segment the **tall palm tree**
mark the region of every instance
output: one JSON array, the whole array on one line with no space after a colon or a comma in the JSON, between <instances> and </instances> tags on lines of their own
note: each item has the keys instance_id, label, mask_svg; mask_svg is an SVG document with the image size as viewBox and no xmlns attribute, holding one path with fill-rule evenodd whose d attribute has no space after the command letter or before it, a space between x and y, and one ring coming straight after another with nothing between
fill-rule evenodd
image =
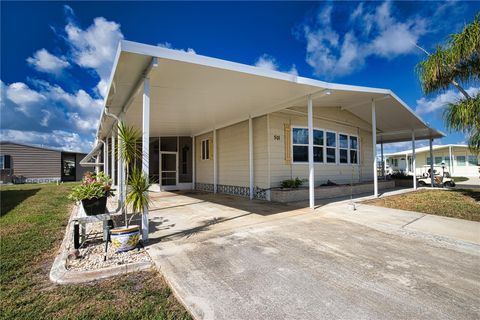
<instances>
[{"instance_id":1,"label":"tall palm tree","mask_svg":"<svg viewBox=\"0 0 480 320\"><path fill-rule=\"evenodd\" d=\"M465 26L462 31L456 34L452 34L445 45L436 47L435 52L431 54L422 49L428 56L425 60L416 65L416 69L420 79L424 93L427 94L437 93L448 89L452 84L463 96L456 101L448 104L444 112L444 118L447 128L452 130L465 132L468 136L469 148L476 152L480 152L480 92L471 95L461 86L463 85L480 80L480 14L478 14L471 23Z\"/></svg>"}]
</instances>

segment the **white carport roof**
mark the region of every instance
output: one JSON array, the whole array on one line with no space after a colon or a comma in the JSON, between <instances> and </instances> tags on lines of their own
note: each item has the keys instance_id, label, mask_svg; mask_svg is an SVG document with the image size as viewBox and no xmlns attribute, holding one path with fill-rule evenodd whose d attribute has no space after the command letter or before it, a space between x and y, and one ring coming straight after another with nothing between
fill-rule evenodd
<instances>
[{"instance_id":1,"label":"white carport roof","mask_svg":"<svg viewBox=\"0 0 480 320\"><path fill-rule=\"evenodd\" d=\"M446 145L434 145L432 146L432 150L439 150L446 149L450 147L460 148L464 148L467 149L468 147L467 145L459 144L448 144ZM388 157L395 156L405 156L406 154L410 155L413 151L410 149L406 150L393 153L385 154L384 156ZM415 152L418 154L424 152L428 152L430 148L428 147L430 146L428 146L424 147L416 148Z\"/></svg>"},{"instance_id":2,"label":"white carport roof","mask_svg":"<svg viewBox=\"0 0 480 320\"><path fill-rule=\"evenodd\" d=\"M120 41L111 76L106 102L110 112L118 116L124 110L128 123L142 128L142 87L144 74L149 74L151 88L150 136L182 135L190 136L220 128L253 117L295 106L306 106L308 95L312 95L314 108L323 107L339 107L347 110L371 125L371 100L376 99L377 141L384 143L411 140L411 130L415 130L416 139L441 138L444 134L430 127L390 90L329 83L266 69L169 49L127 41ZM101 121L96 136L102 140L110 131L113 119L102 114ZM328 91L328 95L322 94Z\"/></svg>"}]
</instances>

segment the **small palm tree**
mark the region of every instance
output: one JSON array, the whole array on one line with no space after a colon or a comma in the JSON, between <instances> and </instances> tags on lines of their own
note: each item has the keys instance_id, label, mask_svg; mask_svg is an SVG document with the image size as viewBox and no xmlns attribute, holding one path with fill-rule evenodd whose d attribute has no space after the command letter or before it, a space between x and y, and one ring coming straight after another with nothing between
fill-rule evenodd
<instances>
[{"instance_id":1,"label":"small palm tree","mask_svg":"<svg viewBox=\"0 0 480 320\"><path fill-rule=\"evenodd\" d=\"M451 130L467 132L469 139L469 145L472 150L476 152L480 152L480 92L471 95L460 85L480 80L480 14L478 14L472 23L466 25L460 33L451 35L450 38L445 46L437 46L435 52L431 54L421 48L429 57L418 64L416 68L425 94L430 94L446 90L452 85L461 93L463 97L454 102L448 104L444 112L444 118L447 127Z\"/></svg>"},{"instance_id":2,"label":"small palm tree","mask_svg":"<svg viewBox=\"0 0 480 320\"><path fill-rule=\"evenodd\" d=\"M142 158L142 154L139 148L139 142L141 138L140 132L133 127L125 125L123 122L120 122L118 126L119 144L118 142L117 154L120 159L124 162L125 166L125 181L127 181L127 185L130 185L130 172L131 168L135 173L137 170L137 164L138 160ZM129 222L128 217L128 206L126 201L124 209L124 213L125 225L128 227Z\"/></svg>"},{"instance_id":3,"label":"small palm tree","mask_svg":"<svg viewBox=\"0 0 480 320\"><path fill-rule=\"evenodd\" d=\"M143 212L145 208L149 206L150 200L148 190L151 185L148 181L148 177L139 169L135 166L132 171L128 180L129 190L127 194L126 201L126 206L131 206L133 212L132 219L135 214Z\"/></svg>"}]
</instances>

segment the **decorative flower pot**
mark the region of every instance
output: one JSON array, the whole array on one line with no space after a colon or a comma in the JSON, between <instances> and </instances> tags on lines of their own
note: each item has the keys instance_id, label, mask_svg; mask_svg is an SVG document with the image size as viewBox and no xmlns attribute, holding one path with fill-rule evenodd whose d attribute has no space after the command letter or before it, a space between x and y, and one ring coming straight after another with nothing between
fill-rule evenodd
<instances>
[{"instance_id":1,"label":"decorative flower pot","mask_svg":"<svg viewBox=\"0 0 480 320\"><path fill-rule=\"evenodd\" d=\"M107 197L102 197L100 198L85 199L81 201L85 212L88 215L93 215L104 214L106 211L107 201Z\"/></svg>"},{"instance_id":2,"label":"decorative flower pot","mask_svg":"<svg viewBox=\"0 0 480 320\"><path fill-rule=\"evenodd\" d=\"M116 252L122 252L127 251L133 249L137 246L140 239L140 227L137 225L131 225L133 226L116 228L111 230L111 241L112 245Z\"/></svg>"}]
</instances>

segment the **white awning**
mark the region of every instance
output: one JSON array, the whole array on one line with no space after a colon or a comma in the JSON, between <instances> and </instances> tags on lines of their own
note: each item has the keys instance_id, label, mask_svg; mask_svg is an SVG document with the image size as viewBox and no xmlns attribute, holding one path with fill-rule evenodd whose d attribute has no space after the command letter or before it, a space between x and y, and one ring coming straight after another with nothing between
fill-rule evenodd
<instances>
[{"instance_id":1,"label":"white awning","mask_svg":"<svg viewBox=\"0 0 480 320\"><path fill-rule=\"evenodd\" d=\"M307 95L313 95L313 108L328 107L339 107L347 110L371 125L371 100L376 99L376 110L378 141L384 143L410 140L413 129L417 140L443 137L444 134L430 127L390 90L335 84L227 61L169 49L126 41L122 41L119 46L112 73L106 102L111 113L118 115L125 110L127 122L141 128L142 114L141 115L142 95L138 93L145 71L150 79L151 95L150 135L155 136L180 135L190 136L220 128L253 117L296 106L307 106ZM102 114L102 125L98 131L98 136L101 140L109 133L113 124L113 119ZM329 95L320 94L328 89Z\"/></svg>"}]
</instances>

